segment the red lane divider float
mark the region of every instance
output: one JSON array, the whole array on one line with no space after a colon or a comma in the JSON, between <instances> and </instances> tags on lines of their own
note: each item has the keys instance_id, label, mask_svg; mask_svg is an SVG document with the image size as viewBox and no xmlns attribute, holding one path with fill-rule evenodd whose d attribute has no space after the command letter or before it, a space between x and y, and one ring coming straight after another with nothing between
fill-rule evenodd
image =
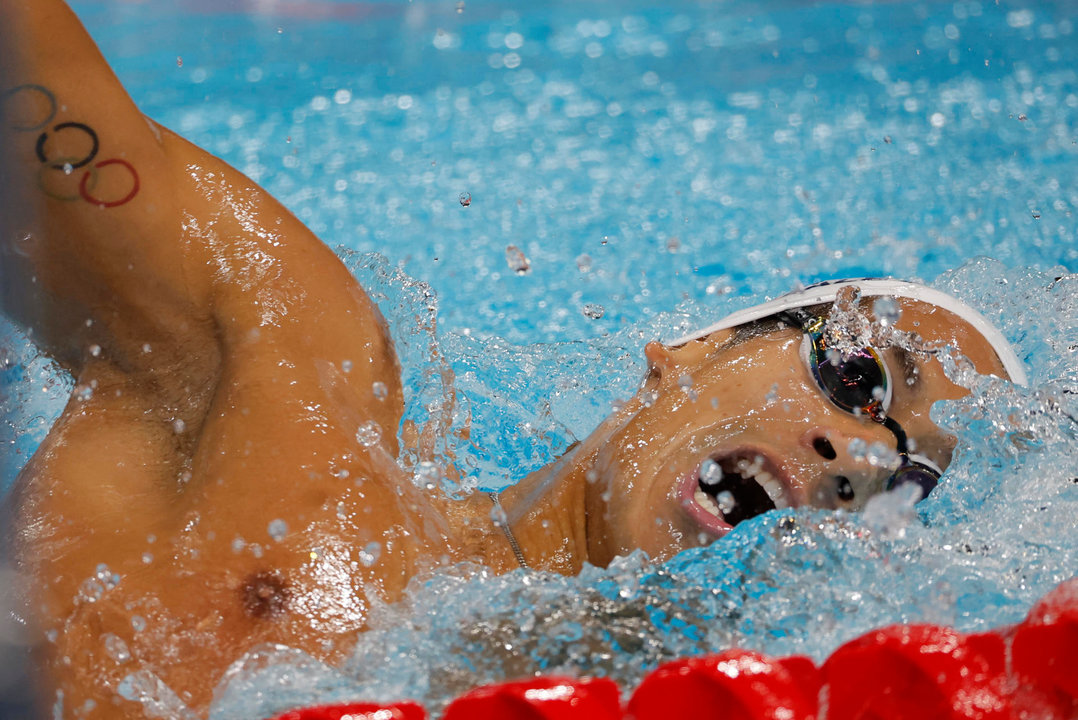
<instances>
[{"instance_id":1,"label":"red lane divider float","mask_svg":"<svg viewBox=\"0 0 1078 720\"><path fill-rule=\"evenodd\" d=\"M634 720L668 720L672 718L693 718L697 720L750 720L754 719L787 720L815 718L820 684L820 672L809 658L799 656L780 659L773 659L755 652L740 650L730 650L718 655L680 660L662 665L644 679L628 702L628 717Z\"/></svg>"},{"instance_id":2,"label":"red lane divider float","mask_svg":"<svg viewBox=\"0 0 1078 720\"><path fill-rule=\"evenodd\" d=\"M274 720L427 720L427 714L420 705L408 702L386 705L367 703L357 703L320 706L290 711L279 716Z\"/></svg>"},{"instance_id":3,"label":"red lane divider float","mask_svg":"<svg viewBox=\"0 0 1078 720\"><path fill-rule=\"evenodd\" d=\"M622 720L619 690L615 683L605 678L583 679L548 677L481 687L453 701L446 710L442 720L575 720L581 718L592 720Z\"/></svg>"},{"instance_id":4,"label":"red lane divider float","mask_svg":"<svg viewBox=\"0 0 1078 720\"><path fill-rule=\"evenodd\" d=\"M950 628L930 625L899 625L873 631L838 648L822 667L827 688L828 720L852 720L856 718L919 718L923 720L1006 720L1012 711L1005 683L1005 647L1003 638L997 634L963 635Z\"/></svg>"},{"instance_id":5,"label":"red lane divider float","mask_svg":"<svg viewBox=\"0 0 1078 720\"><path fill-rule=\"evenodd\" d=\"M1060 585L1035 605L1023 623L1014 628L1011 649L1012 667L1023 687L1030 686L1047 695L1048 702L1057 707L1062 717L1078 718L1078 577Z\"/></svg>"},{"instance_id":6,"label":"red lane divider float","mask_svg":"<svg viewBox=\"0 0 1078 720\"><path fill-rule=\"evenodd\" d=\"M662 665L642 680L623 711L617 686L608 679L537 678L477 688L450 704L441 720L816 720L1074 720L1078 720L1078 581L1075 577L1045 596L1019 625L991 633L967 634L936 625L897 625L873 631L840 646L819 669L806 657L772 658L747 650L729 650L718 655L680 660ZM425 710L413 703L378 705L363 703L294 710L274 720L427 720Z\"/></svg>"}]
</instances>

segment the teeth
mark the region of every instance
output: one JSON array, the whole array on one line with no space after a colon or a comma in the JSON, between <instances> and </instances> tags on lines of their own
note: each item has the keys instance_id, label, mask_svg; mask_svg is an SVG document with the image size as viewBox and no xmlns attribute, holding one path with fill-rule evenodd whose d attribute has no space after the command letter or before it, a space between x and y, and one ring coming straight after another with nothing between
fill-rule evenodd
<instances>
[{"instance_id":1,"label":"teeth","mask_svg":"<svg viewBox=\"0 0 1078 720\"><path fill-rule=\"evenodd\" d=\"M708 494L698 487L694 494L694 498L697 503L706 510L717 517L721 517L720 509L716 501Z\"/></svg>"},{"instance_id":2,"label":"teeth","mask_svg":"<svg viewBox=\"0 0 1078 720\"><path fill-rule=\"evenodd\" d=\"M751 478L760 484L778 509L787 508L789 506L782 483L768 472L763 469L764 459L761 455L757 455L750 461L746 459L739 459L736 465L738 473L747 478Z\"/></svg>"},{"instance_id":3,"label":"teeth","mask_svg":"<svg viewBox=\"0 0 1078 720\"><path fill-rule=\"evenodd\" d=\"M761 472L753 478L760 484L771 499L777 509L782 509L788 507L783 488L781 483L775 478L767 472Z\"/></svg>"}]
</instances>

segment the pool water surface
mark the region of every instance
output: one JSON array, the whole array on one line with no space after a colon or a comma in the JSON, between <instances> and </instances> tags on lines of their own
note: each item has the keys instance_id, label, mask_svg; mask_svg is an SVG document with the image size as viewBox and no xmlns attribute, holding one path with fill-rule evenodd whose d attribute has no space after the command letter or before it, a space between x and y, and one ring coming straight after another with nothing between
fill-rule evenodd
<instances>
[{"instance_id":1,"label":"pool water surface","mask_svg":"<svg viewBox=\"0 0 1078 720\"><path fill-rule=\"evenodd\" d=\"M484 446L447 440L441 449L468 470L459 490L503 487L550 462L635 390L644 370L643 343L679 335L737 308L826 277L884 275L921 279L961 297L998 324L1028 365L1030 388L971 378L972 396L935 407L936 422L959 437L958 452L939 489L915 508L897 493L882 499L862 516L805 511L773 512L744 523L723 540L654 567L637 555L571 579L521 571L500 579L474 567L445 571L417 580L406 602L380 609L349 662L332 668L289 648L265 646L241 658L219 687L211 718L260 718L301 703L412 697L435 708L473 684L542 670L602 674L630 684L664 659L736 645L821 658L847 639L887 622L932 621L976 631L1019 621L1035 599L1078 571L1078 443L1078 237L1078 6L1070 2L604 2L236 0L163 3L100 0L72 4L139 105L151 117L220 156L265 186L342 256L388 317L404 366L410 419L422 420L444 400L448 374L430 371L432 354L453 371L457 427L467 421ZM0 488L7 489L62 407L71 385L6 324L2 327ZM123 693L156 699L158 711L182 717L183 701L137 671Z\"/></svg>"}]
</instances>

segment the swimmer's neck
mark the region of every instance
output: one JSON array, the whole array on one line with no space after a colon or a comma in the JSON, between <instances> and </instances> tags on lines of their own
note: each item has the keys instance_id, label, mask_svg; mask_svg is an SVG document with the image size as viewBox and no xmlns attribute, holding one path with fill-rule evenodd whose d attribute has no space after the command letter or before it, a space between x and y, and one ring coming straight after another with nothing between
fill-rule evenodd
<instances>
[{"instance_id":1,"label":"swimmer's neck","mask_svg":"<svg viewBox=\"0 0 1078 720\"><path fill-rule=\"evenodd\" d=\"M529 568L552 571L568 575L579 574L585 563L605 567L614 556L606 541L606 511L603 497L606 491L595 478L594 471L598 454L615 431L637 413L640 403L638 398L634 398L605 420L585 439L575 445L560 458L527 476L500 494L500 502L505 510L511 535L519 546L525 562ZM502 541L508 546L511 540L507 537Z\"/></svg>"}]
</instances>

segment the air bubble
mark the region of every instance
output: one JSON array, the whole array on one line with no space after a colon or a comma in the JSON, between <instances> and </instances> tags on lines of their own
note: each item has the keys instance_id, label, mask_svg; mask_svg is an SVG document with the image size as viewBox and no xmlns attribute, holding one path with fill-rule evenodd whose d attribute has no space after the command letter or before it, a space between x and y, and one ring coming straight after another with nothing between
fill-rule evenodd
<instances>
[{"instance_id":1,"label":"air bubble","mask_svg":"<svg viewBox=\"0 0 1078 720\"><path fill-rule=\"evenodd\" d=\"M461 192L458 198L461 206L464 207L469 207L471 203L472 198L469 192Z\"/></svg>"},{"instance_id":2,"label":"air bubble","mask_svg":"<svg viewBox=\"0 0 1078 720\"><path fill-rule=\"evenodd\" d=\"M737 504L735 499L732 493L728 491L722 491L716 495L715 499L721 511L724 515L727 515L735 509Z\"/></svg>"},{"instance_id":3,"label":"air bubble","mask_svg":"<svg viewBox=\"0 0 1078 720\"><path fill-rule=\"evenodd\" d=\"M366 567L371 567L379 559L382 549L381 545L377 542L372 541L365 546L358 554L360 563Z\"/></svg>"},{"instance_id":4,"label":"air bubble","mask_svg":"<svg viewBox=\"0 0 1078 720\"><path fill-rule=\"evenodd\" d=\"M131 655L127 645L121 638L111 633L106 633L101 636L107 654L119 663L125 663L131 659Z\"/></svg>"},{"instance_id":5,"label":"air bubble","mask_svg":"<svg viewBox=\"0 0 1078 720\"><path fill-rule=\"evenodd\" d=\"M521 249L514 245L509 245L505 250L506 261L510 269L514 271L517 275L526 275L530 270L530 263Z\"/></svg>"},{"instance_id":6,"label":"air bubble","mask_svg":"<svg viewBox=\"0 0 1078 720\"><path fill-rule=\"evenodd\" d=\"M898 303L893 297L878 297L873 304L873 314L882 326L887 327L892 326L898 321L901 316L901 310Z\"/></svg>"},{"instance_id":7,"label":"air bubble","mask_svg":"<svg viewBox=\"0 0 1078 720\"><path fill-rule=\"evenodd\" d=\"M576 264L580 272L585 273L591 271L593 260L588 254L581 254L576 259Z\"/></svg>"},{"instance_id":8,"label":"air bubble","mask_svg":"<svg viewBox=\"0 0 1078 720\"><path fill-rule=\"evenodd\" d=\"M381 430L378 424L373 421L367 421L359 426L356 432L356 439L358 443L364 447L371 447L376 445L380 441L381 435Z\"/></svg>"},{"instance_id":9,"label":"air bubble","mask_svg":"<svg viewBox=\"0 0 1078 720\"><path fill-rule=\"evenodd\" d=\"M588 303L583 306L582 311L583 315L594 320L601 319L605 313L605 309L602 305L593 303Z\"/></svg>"},{"instance_id":10,"label":"air bubble","mask_svg":"<svg viewBox=\"0 0 1078 720\"><path fill-rule=\"evenodd\" d=\"M375 397L380 400L384 400L388 394L388 389L385 383L377 381L372 384L372 392Z\"/></svg>"},{"instance_id":11,"label":"air bubble","mask_svg":"<svg viewBox=\"0 0 1078 720\"><path fill-rule=\"evenodd\" d=\"M711 459L705 459L701 466L700 473L700 481L707 485L716 485L723 479L723 472L721 467L718 463Z\"/></svg>"},{"instance_id":12,"label":"air bubble","mask_svg":"<svg viewBox=\"0 0 1078 720\"><path fill-rule=\"evenodd\" d=\"M270 522L267 528L267 532L275 541L280 542L288 535L288 525L284 520L277 518Z\"/></svg>"}]
</instances>

